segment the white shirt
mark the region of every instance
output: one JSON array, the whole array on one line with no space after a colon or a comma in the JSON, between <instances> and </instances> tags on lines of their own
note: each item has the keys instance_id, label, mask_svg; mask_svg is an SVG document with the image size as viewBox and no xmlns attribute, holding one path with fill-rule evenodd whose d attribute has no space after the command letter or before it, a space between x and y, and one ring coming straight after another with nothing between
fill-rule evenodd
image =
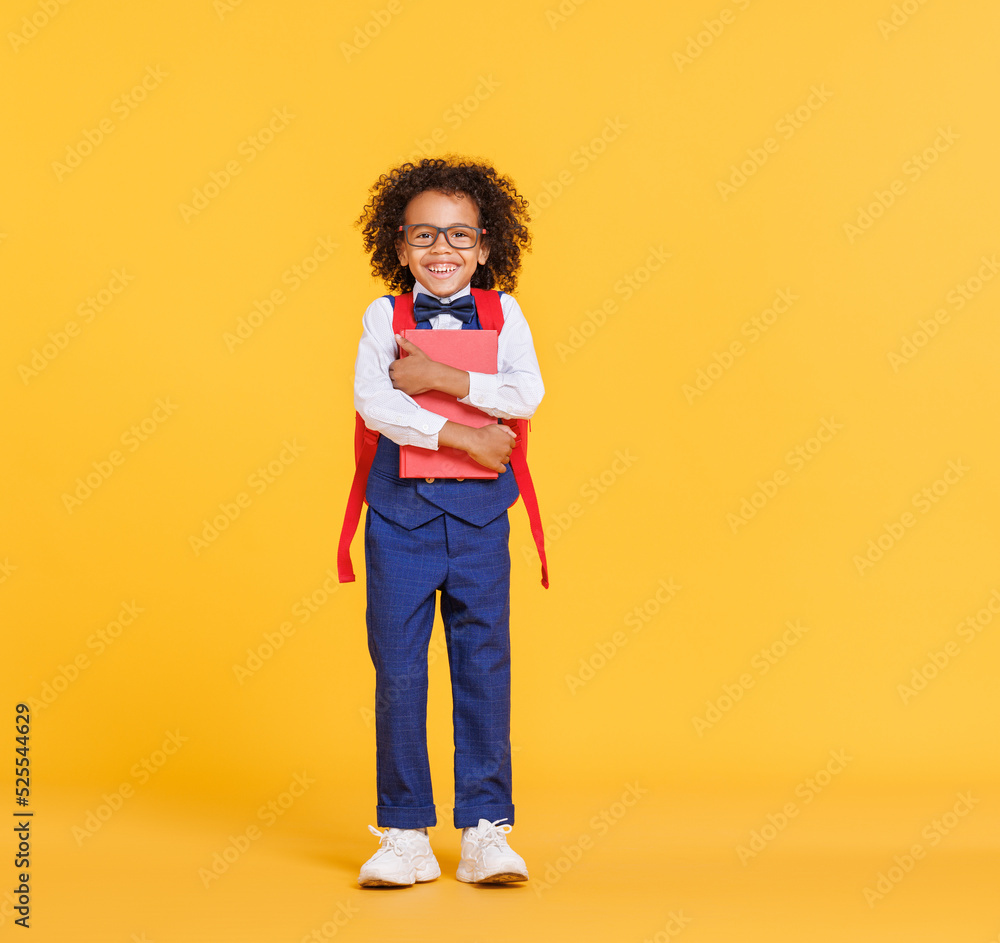
<instances>
[{"instance_id":1,"label":"white shirt","mask_svg":"<svg viewBox=\"0 0 1000 943\"><path fill-rule=\"evenodd\" d=\"M446 419L421 407L411 396L393 387L387 370L399 354L392 327L394 309L388 298L380 297L370 304L362 318L363 330L355 366L354 405L370 429L386 435L399 445L410 445L437 450L438 434ZM471 405L496 418L531 418L545 393L528 325L517 301L506 292L500 296L505 325L498 337L498 371L495 375L469 371L470 391L460 402ZM429 320L432 329L461 329L463 322L450 314L442 313ZM468 285L452 295L439 297L444 305L471 292ZM432 294L418 282L414 287L414 293Z\"/></svg>"}]
</instances>

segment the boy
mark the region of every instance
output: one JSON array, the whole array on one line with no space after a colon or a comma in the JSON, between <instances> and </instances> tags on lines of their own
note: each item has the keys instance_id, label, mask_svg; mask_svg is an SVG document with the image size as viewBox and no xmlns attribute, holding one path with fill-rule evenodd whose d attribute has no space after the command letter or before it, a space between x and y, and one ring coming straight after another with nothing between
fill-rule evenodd
<instances>
[{"instance_id":1,"label":"boy","mask_svg":"<svg viewBox=\"0 0 1000 943\"><path fill-rule=\"evenodd\" d=\"M432 360L393 331L393 301L380 297L365 312L355 374L355 407L368 428L381 433L364 494L369 505L365 528L368 646L376 670L377 808L380 848L361 868L361 886L403 886L436 878L440 873L426 830L436 824L426 746L427 649L439 590L452 680L455 751L455 827L463 829L458 879L469 883L503 883L528 879L525 863L506 843L513 821L509 728L509 529L506 508L518 498L518 486L507 467L516 438L508 426L498 423L477 428L461 425L421 408L411 396L439 389L499 419L529 419L545 394L528 326L512 295L522 253L529 245L527 205L508 180L486 164L462 160L423 159L416 165L407 163L380 178L359 221L375 275L397 292L411 292L417 329L479 329L479 313L470 289L502 289L503 328L498 335L498 374L466 372ZM495 479L410 479L398 477L399 445L458 448L498 475Z\"/></svg>"}]
</instances>

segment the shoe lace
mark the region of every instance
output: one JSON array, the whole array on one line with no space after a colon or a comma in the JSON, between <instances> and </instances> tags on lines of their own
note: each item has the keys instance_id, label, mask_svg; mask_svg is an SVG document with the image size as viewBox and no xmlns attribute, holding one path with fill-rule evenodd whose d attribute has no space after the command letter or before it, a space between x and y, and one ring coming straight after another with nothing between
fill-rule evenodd
<instances>
[{"instance_id":1,"label":"shoe lace","mask_svg":"<svg viewBox=\"0 0 1000 943\"><path fill-rule=\"evenodd\" d=\"M507 821L506 817L495 821L486 826L473 828L466 835L478 849L484 849L492 845L502 849L507 847L506 835L510 833L513 827L509 824L499 824Z\"/></svg>"},{"instance_id":2,"label":"shoe lace","mask_svg":"<svg viewBox=\"0 0 1000 943\"><path fill-rule=\"evenodd\" d=\"M397 855L402 855L407 841L406 837L402 833L390 834L389 830L382 831L368 824L369 831L375 836L379 837L381 846Z\"/></svg>"}]
</instances>

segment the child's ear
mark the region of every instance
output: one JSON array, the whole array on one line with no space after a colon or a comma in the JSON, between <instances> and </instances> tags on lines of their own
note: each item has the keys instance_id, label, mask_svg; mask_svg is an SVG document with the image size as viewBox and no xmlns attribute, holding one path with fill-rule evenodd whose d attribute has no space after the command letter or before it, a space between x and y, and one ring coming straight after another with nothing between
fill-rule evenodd
<instances>
[{"instance_id":1,"label":"child's ear","mask_svg":"<svg viewBox=\"0 0 1000 943\"><path fill-rule=\"evenodd\" d=\"M489 255L489 243L485 237L481 238L479 250L478 261L479 264L485 264Z\"/></svg>"},{"instance_id":2,"label":"child's ear","mask_svg":"<svg viewBox=\"0 0 1000 943\"><path fill-rule=\"evenodd\" d=\"M407 244L404 240L398 238L395 242L396 253L400 263L403 267L407 267L408 263Z\"/></svg>"}]
</instances>

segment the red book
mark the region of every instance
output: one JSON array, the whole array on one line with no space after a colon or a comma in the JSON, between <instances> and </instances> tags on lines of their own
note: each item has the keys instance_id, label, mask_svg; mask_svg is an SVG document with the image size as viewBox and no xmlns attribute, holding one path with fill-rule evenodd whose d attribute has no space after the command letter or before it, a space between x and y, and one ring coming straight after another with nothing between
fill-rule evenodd
<instances>
[{"instance_id":1,"label":"red book","mask_svg":"<svg viewBox=\"0 0 1000 943\"><path fill-rule=\"evenodd\" d=\"M497 332L485 330L428 330L406 329L401 334L432 359L463 370L496 375L498 358ZM475 461L463 450L447 447L432 450L413 446L401 446L400 451L400 478L463 478L496 479L498 474ZM422 407L449 420L472 427L480 427L497 422L495 418L470 405L459 402L457 398L441 391L433 390L411 397Z\"/></svg>"}]
</instances>

